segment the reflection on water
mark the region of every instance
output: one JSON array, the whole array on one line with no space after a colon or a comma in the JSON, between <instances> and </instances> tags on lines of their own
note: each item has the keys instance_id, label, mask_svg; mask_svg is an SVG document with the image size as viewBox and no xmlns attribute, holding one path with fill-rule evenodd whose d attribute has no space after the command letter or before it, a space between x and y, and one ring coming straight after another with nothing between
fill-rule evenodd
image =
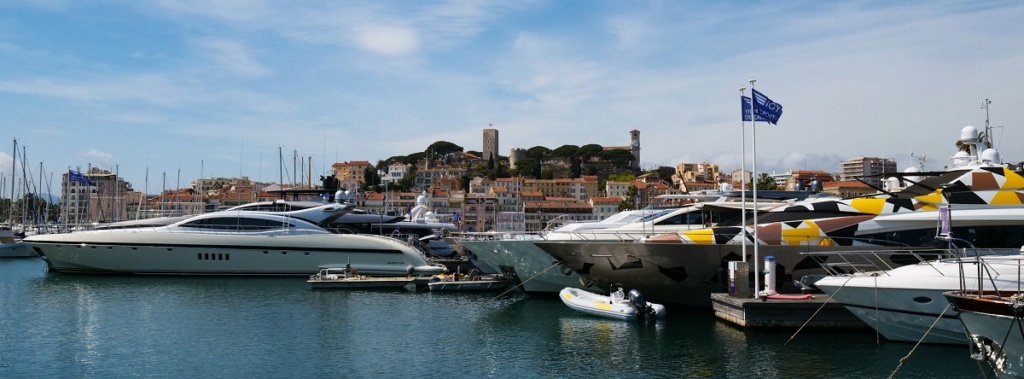
<instances>
[{"instance_id":1,"label":"reflection on water","mask_svg":"<svg viewBox=\"0 0 1024 379\"><path fill-rule=\"evenodd\" d=\"M537 296L514 292L500 297L496 294L381 291L311 290L303 278L112 276L47 274L40 259L0 260L0 377L291 377L332 375L361 377L468 376L533 378L538 377L887 377L913 346L899 343L876 344L873 333L862 331L804 331L785 347L793 331L740 329L716 320L707 309L669 309L666 319L646 322L619 321L584 315L565 306L554 296ZM978 372L965 347L920 346L900 371L900 377L942 377L974 375Z\"/></svg>"}]
</instances>

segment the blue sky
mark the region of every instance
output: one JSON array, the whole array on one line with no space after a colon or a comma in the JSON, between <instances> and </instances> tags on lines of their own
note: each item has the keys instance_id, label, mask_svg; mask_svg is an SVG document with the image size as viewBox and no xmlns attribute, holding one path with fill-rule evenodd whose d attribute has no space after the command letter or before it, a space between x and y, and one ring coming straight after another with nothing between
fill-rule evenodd
<instances>
[{"instance_id":1,"label":"blue sky","mask_svg":"<svg viewBox=\"0 0 1024 379\"><path fill-rule=\"evenodd\" d=\"M926 169L937 170L948 164L963 125L984 126L983 99L989 99L995 141L1006 161L1024 161L1011 142L1024 138L1024 1L769 1L341 1L175 0L143 1L0 1L0 147L0 174L10 178L11 139L26 147L30 171L36 182L40 163L55 186L63 169L95 166L117 171L142 190L148 169L149 193L176 186L202 176L246 177L278 182L280 149L290 173L292 154L311 161L315 177L327 172L334 161L376 160L421 151L437 140L451 141L469 150L482 150L482 131L490 124L500 131L500 149L589 144L627 145L631 129L641 130L641 162L646 167L692 162L718 163L725 172L741 167L740 87L756 77L756 88L786 108L778 125L756 127L758 172L815 169L837 172L841 160L862 156L895 157L901 169L918 163L909 154L927 155ZM752 157L748 124L747 159Z\"/></svg>"}]
</instances>

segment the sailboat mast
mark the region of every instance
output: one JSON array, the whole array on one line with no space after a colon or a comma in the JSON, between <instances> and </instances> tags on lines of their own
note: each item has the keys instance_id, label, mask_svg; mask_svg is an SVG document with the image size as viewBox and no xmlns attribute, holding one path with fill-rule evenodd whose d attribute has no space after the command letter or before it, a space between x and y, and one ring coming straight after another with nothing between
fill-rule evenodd
<instances>
[{"instance_id":1,"label":"sailboat mast","mask_svg":"<svg viewBox=\"0 0 1024 379\"><path fill-rule=\"evenodd\" d=\"M9 224L13 225L14 208L16 179L15 181L16 173L17 149L17 140L16 137L13 141L12 166L11 183L10 201L8 218L7 219Z\"/></svg>"}]
</instances>

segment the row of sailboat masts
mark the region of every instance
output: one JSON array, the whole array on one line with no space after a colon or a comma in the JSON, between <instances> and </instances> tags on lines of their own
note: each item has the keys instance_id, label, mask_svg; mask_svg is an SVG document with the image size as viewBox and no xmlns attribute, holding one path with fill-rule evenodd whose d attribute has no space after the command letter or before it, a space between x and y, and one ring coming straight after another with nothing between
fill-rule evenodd
<instances>
[{"instance_id":1,"label":"row of sailboat masts","mask_svg":"<svg viewBox=\"0 0 1024 379\"><path fill-rule=\"evenodd\" d=\"M297 150L293 150L292 158L291 183L294 188L314 188L313 179L312 156L303 157L303 159L299 159ZM279 146L279 182L283 189L285 182L286 165L284 164L283 151Z\"/></svg>"},{"instance_id":2,"label":"row of sailboat masts","mask_svg":"<svg viewBox=\"0 0 1024 379\"><path fill-rule=\"evenodd\" d=\"M4 223L12 226L18 223L24 228L30 224L37 225L46 222L48 207L43 207L41 202L34 200L41 197L31 195L43 193L43 183L47 186L46 191L49 192L49 181L44 181L44 172L43 163L40 161L38 182L33 182L30 175L31 173L27 165L27 146L22 146L19 160L18 139L14 138L12 144L12 157L11 171L9 179L4 174L0 172L0 198L5 197L7 186L7 180L10 180L10 187L8 212ZM20 206L20 212L15 206L19 198L23 199ZM18 173L19 163L22 171L20 177ZM16 222L15 217L20 215L20 220Z\"/></svg>"}]
</instances>

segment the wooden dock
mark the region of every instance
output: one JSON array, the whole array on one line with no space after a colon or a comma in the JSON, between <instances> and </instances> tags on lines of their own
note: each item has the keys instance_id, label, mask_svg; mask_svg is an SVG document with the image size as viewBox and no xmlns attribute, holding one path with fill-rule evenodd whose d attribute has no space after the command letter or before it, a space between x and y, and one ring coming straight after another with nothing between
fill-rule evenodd
<instances>
[{"instance_id":1,"label":"wooden dock","mask_svg":"<svg viewBox=\"0 0 1024 379\"><path fill-rule=\"evenodd\" d=\"M725 293L711 293L713 307L716 317L742 327L759 327L798 328L804 326L810 328L868 328L870 327L838 303L828 302L829 296L824 294L814 294L814 299L800 300L785 300L744 298L732 297Z\"/></svg>"}]
</instances>

